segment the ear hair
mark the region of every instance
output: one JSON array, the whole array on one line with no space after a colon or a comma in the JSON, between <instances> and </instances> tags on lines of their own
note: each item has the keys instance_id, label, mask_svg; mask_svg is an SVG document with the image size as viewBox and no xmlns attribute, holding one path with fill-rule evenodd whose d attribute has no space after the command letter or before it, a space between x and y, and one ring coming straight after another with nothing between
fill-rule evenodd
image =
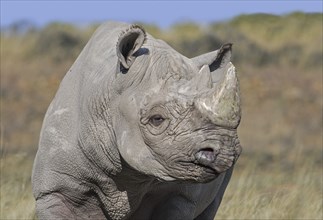
<instances>
[{"instance_id":1,"label":"ear hair","mask_svg":"<svg viewBox=\"0 0 323 220\"><path fill-rule=\"evenodd\" d=\"M124 69L128 70L133 63L136 57L135 58L135 53L139 50L144 43L146 39L146 33L144 29L141 26L137 25L131 25L131 26L120 34L116 47L117 51L117 55L119 59L121 65Z\"/></svg>"}]
</instances>

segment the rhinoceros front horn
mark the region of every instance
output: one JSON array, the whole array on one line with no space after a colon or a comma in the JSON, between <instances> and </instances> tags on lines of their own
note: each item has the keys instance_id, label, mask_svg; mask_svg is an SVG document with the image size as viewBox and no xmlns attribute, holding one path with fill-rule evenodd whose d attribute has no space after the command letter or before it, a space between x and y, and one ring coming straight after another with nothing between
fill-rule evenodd
<instances>
[{"instance_id":1,"label":"rhinoceros front horn","mask_svg":"<svg viewBox=\"0 0 323 220\"><path fill-rule=\"evenodd\" d=\"M212 80L213 84L211 89L206 93L204 93L196 99L195 104L202 114L207 116L214 124L225 127L235 128L239 125L241 117L239 84L236 74L235 68L227 57L225 61L221 61L217 68L211 72ZM226 55L222 55L222 57L226 57ZM211 70L211 64L210 67Z\"/></svg>"}]
</instances>

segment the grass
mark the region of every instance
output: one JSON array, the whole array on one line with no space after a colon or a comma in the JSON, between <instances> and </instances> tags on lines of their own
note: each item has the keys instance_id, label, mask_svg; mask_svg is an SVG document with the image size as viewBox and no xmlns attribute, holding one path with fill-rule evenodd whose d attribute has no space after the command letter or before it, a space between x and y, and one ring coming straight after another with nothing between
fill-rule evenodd
<instances>
[{"instance_id":1,"label":"grass","mask_svg":"<svg viewBox=\"0 0 323 220\"><path fill-rule=\"evenodd\" d=\"M0 219L35 219L35 203L32 195L31 184L31 176L32 164L33 160L31 156L26 154L14 154L10 155L2 156L0 160L1 164L0 196L1 200L0 213Z\"/></svg>"},{"instance_id":2,"label":"grass","mask_svg":"<svg viewBox=\"0 0 323 220\"><path fill-rule=\"evenodd\" d=\"M217 43L233 42L235 46L233 59L238 71L241 87L242 105L243 115L239 133L244 150L235 169L233 177L226 192L216 219L323 219L322 189L322 111L323 107L322 96L322 14L309 14L295 13L281 17L257 14L241 16L231 21L219 23L201 28L193 24L178 25L168 30L162 30L155 26L146 26L147 32L176 46L179 51L191 57L196 53L208 52L218 47ZM45 112L57 89L59 83L96 26L78 30L69 25L59 24L52 24L47 27L29 32L22 35L1 33L1 64L0 109L1 113L0 162L0 219L35 219L34 208L34 201L31 190L30 179L34 154L21 152L34 152L39 138L39 131Z\"/></svg>"},{"instance_id":3,"label":"grass","mask_svg":"<svg viewBox=\"0 0 323 220\"><path fill-rule=\"evenodd\" d=\"M323 219L322 186L322 162L312 160L316 155L310 155L302 154L293 159L289 165L283 161L271 160L267 159L267 164L261 152L257 152L258 155L242 157L238 163L218 213L216 219L315 219ZM321 149L315 153L322 154ZM245 164L239 168L239 163Z\"/></svg>"},{"instance_id":4,"label":"grass","mask_svg":"<svg viewBox=\"0 0 323 220\"><path fill-rule=\"evenodd\" d=\"M296 147L291 153L294 155L287 157L286 161L281 160L284 155L277 155L276 149L257 151L247 148L239 160L232 179L226 192L218 213L215 219L323 219L322 211L322 162L322 149L317 149L309 152L300 147ZM9 154L1 158L1 219L35 219L34 202L31 191L30 177L31 173L33 157L27 154Z\"/></svg>"}]
</instances>

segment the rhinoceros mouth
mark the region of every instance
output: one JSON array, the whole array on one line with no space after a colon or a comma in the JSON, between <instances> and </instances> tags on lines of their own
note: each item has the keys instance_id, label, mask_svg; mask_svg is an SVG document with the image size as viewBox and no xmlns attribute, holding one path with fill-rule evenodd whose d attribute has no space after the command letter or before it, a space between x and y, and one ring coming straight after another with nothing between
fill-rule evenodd
<instances>
[{"instance_id":1,"label":"rhinoceros mouth","mask_svg":"<svg viewBox=\"0 0 323 220\"><path fill-rule=\"evenodd\" d=\"M189 181L203 183L211 181L217 178L220 174L220 173L216 171L216 170L209 166L204 165L196 162L196 160L191 160L193 161L180 161L179 163L184 167L186 175L181 177L180 177L176 175L172 176L178 181Z\"/></svg>"}]
</instances>

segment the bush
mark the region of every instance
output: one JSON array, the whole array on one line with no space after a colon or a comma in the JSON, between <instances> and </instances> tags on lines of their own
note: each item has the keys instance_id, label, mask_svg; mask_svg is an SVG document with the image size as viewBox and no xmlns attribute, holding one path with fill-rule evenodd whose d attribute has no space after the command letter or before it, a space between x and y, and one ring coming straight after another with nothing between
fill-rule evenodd
<instances>
[{"instance_id":1,"label":"bush","mask_svg":"<svg viewBox=\"0 0 323 220\"><path fill-rule=\"evenodd\" d=\"M82 32L74 26L66 24L53 23L49 25L40 31L37 37L36 44L34 48L34 52L39 55L43 56L44 55L49 56L56 61L60 61L64 59L76 56L84 46L86 42L82 37Z\"/></svg>"}]
</instances>

